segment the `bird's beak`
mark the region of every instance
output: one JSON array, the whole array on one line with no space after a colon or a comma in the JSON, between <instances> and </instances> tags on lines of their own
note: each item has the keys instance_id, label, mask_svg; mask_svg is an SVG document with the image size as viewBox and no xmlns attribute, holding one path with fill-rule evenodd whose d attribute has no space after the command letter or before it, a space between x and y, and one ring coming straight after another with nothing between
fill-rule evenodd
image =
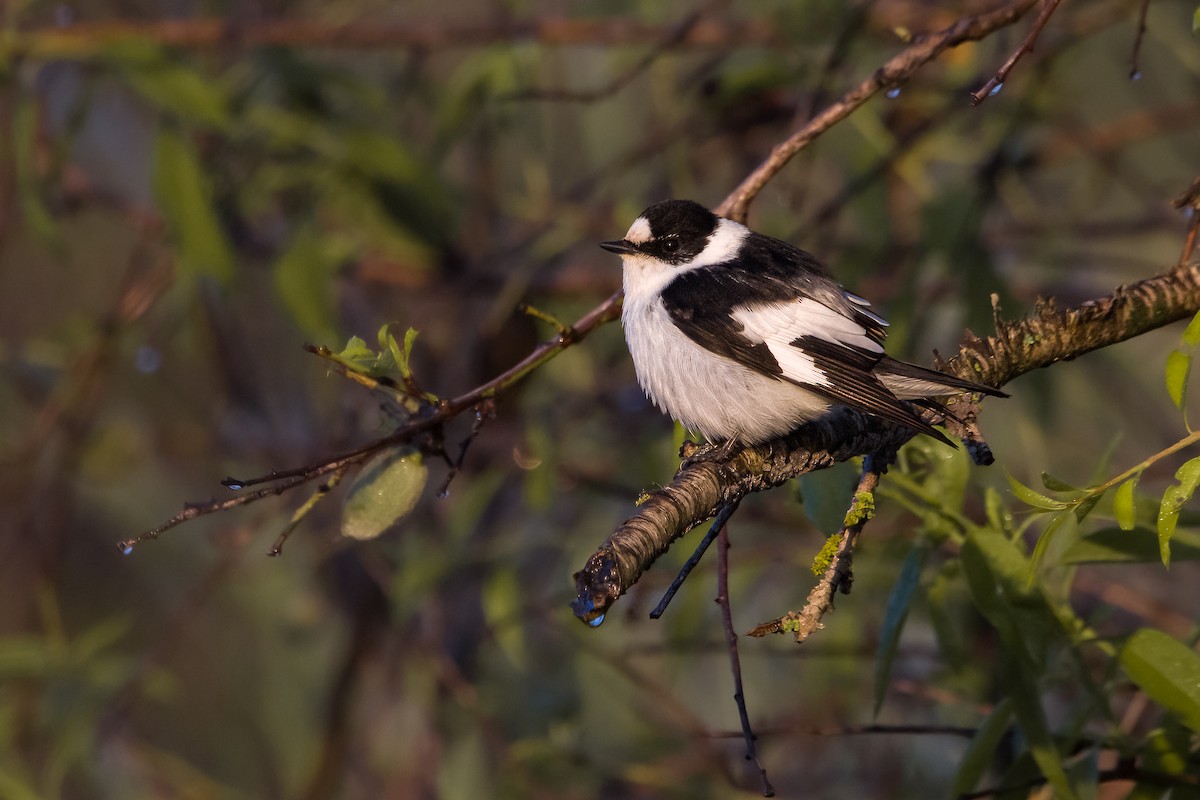
<instances>
[{"instance_id":1,"label":"bird's beak","mask_svg":"<svg viewBox=\"0 0 1200 800\"><path fill-rule=\"evenodd\" d=\"M600 243L600 247L611 252L622 255L633 254L637 253L637 249L635 245L626 239L603 242Z\"/></svg>"}]
</instances>

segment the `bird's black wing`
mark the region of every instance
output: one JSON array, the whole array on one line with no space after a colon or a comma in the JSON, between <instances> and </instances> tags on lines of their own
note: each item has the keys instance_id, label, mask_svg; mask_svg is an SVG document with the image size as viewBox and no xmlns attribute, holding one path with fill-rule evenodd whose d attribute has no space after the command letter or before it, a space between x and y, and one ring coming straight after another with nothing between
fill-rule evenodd
<instances>
[{"instance_id":1,"label":"bird's black wing","mask_svg":"<svg viewBox=\"0 0 1200 800\"><path fill-rule=\"evenodd\" d=\"M847 293L828 274L824 266L813 256L782 241L751 232L743 242L738 261L681 272L662 292L662 301L673 322L691 339L705 348L771 376L788 377L762 336L747 333L745 324L734 317L794 301L809 300L812 311L820 311L842 326L843 337L876 349L886 336L886 321L869 311L868 303ZM805 326L801 327L788 341L801 334ZM803 376L790 376L802 380Z\"/></svg>"},{"instance_id":2,"label":"bird's black wing","mask_svg":"<svg viewBox=\"0 0 1200 800\"><path fill-rule=\"evenodd\" d=\"M778 241L754 233L746 238L737 263L713 265L683 272L662 291L663 304L675 325L695 343L769 376L788 381L828 399L920 431L949 442L883 385L872 371L884 356L881 343L886 334L886 321L869 311L866 302L847 294L810 254Z\"/></svg>"}]
</instances>

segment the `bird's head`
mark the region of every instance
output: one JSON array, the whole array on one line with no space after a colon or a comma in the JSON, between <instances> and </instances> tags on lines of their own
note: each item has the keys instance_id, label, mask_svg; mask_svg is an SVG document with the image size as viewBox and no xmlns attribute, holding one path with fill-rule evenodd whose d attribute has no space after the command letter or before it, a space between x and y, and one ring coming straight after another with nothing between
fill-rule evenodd
<instances>
[{"instance_id":1,"label":"bird's head","mask_svg":"<svg viewBox=\"0 0 1200 800\"><path fill-rule=\"evenodd\" d=\"M735 235L737 242L729 242L729 235L719 236L723 232L733 232L729 226L745 231L743 227L717 216L700 204L689 200L668 200L650 206L633 222L623 239L599 244L605 249L623 256L627 266L637 265L646 268L654 266L665 269L689 266L701 266L727 260L731 255L729 245L739 243L743 234Z\"/></svg>"}]
</instances>

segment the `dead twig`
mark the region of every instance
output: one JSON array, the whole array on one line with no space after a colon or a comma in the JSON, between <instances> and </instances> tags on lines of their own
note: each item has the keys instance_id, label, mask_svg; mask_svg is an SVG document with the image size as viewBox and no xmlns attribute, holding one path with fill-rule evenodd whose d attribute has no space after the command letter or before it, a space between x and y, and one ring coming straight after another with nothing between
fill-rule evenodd
<instances>
[{"instance_id":1,"label":"dead twig","mask_svg":"<svg viewBox=\"0 0 1200 800\"><path fill-rule=\"evenodd\" d=\"M1008 75L1022 57L1027 53L1032 52L1037 39L1051 16L1060 4L1061 0L1043 0L1042 10L1020 46L1014 51L996 73L978 90L971 95L973 105L978 105L989 97L999 92L1007 79Z\"/></svg>"},{"instance_id":2,"label":"dead twig","mask_svg":"<svg viewBox=\"0 0 1200 800\"><path fill-rule=\"evenodd\" d=\"M788 138L774 147L769 156L727 196L715 210L719 214L745 223L750 205L759 192L795 155L832 126L848 116L877 93L900 85L922 66L936 58L946 50L969 41L979 40L999 29L1015 23L1035 4L1036 0L1017 0L989 13L965 17L941 31L920 37L910 46L885 63L869 77L814 117Z\"/></svg>"}]
</instances>

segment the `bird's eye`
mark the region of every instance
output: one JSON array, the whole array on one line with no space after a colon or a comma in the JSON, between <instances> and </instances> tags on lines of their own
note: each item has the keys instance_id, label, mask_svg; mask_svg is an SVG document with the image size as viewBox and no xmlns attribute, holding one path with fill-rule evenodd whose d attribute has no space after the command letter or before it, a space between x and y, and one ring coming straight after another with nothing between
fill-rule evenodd
<instances>
[{"instance_id":1,"label":"bird's eye","mask_svg":"<svg viewBox=\"0 0 1200 800\"><path fill-rule=\"evenodd\" d=\"M661 248L664 253L673 253L679 249L679 242L677 238L671 237L663 240L661 244Z\"/></svg>"}]
</instances>

